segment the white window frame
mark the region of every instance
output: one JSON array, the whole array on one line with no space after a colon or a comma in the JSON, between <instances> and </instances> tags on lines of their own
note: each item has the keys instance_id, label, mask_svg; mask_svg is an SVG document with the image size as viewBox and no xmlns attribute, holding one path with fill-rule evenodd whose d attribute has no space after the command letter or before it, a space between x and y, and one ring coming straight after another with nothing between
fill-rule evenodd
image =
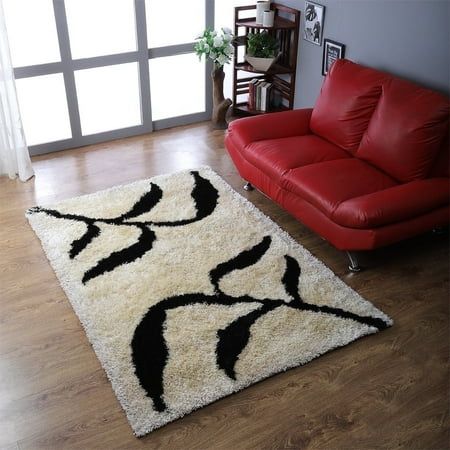
<instances>
[{"instance_id":1,"label":"white window frame","mask_svg":"<svg viewBox=\"0 0 450 450\"><path fill-rule=\"evenodd\" d=\"M205 63L205 108L202 112L152 121L151 106L149 59L193 53L193 42L149 49L147 41L146 9L145 0L134 0L136 28L136 35L137 51L77 59L72 58L65 6L65 0L53 0L53 4L59 45L62 61L14 68L15 79L27 78L52 74L63 73L72 138L29 146L30 154L35 155L72 148L138 135L149 133L155 130L207 120L211 117L212 105L212 84L210 74L212 67L210 62ZM75 78L75 71L85 69L109 66L134 62L138 62L141 112L142 124L134 126L83 136L81 126ZM205 0L205 27L214 28L214 0Z\"/></svg>"}]
</instances>

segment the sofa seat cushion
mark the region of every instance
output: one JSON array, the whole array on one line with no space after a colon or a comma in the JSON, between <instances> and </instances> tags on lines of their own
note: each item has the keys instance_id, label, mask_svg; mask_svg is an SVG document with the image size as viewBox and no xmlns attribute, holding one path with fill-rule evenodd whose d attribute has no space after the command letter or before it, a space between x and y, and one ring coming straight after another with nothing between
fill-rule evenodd
<instances>
[{"instance_id":1,"label":"sofa seat cushion","mask_svg":"<svg viewBox=\"0 0 450 450\"><path fill-rule=\"evenodd\" d=\"M297 136L259 141L250 144L243 150L243 154L249 162L271 177L278 183L282 176L291 169L325 161L338 159L349 158L350 154L336 146L314 135L305 135L303 136Z\"/></svg>"},{"instance_id":2,"label":"sofa seat cushion","mask_svg":"<svg viewBox=\"0 0 450 450\"><path fill-rule=\"evenodd\" d=\"M448 99L442 95L415 85L404 80L394 79L383 85L383 91L380 101L375 110L356 156L366 160L400 181L406 182L427 177L432 167L438 153L441 149L448 130L450 109Z\"/></svg>"},{"instance_id":3,"label":"sofa seat cushion","mask_svg":"<svg viewBox=\"0 0 450 450\"><path fill-rule=\"evenodd\" d=\"M346 150L355 153L357 150L381 95L383 83L389 79L388 75L379 71L359 65L344 59L335 62L326 77L313 110L310 123L310 128L312 132L324 138Z\"/></svg>"},{"instance_id":4,"label":"sofa seat cushion","mask_svg":"<svg viewBox=\"0 0 450 450\"><path fill-rule=\"evenodd\" d=\"M345 227L365 229L378 227L414 218L449 204L450 192L450 180L446 178L431 178L398 185L390 188L348 200L340 204L335 210L332 218L337 223Z\"/></svg>"},{"instance_id":5,"label":"sofa seat cushion","mask_svg":"<svg viewBox=\"0 0 450 450\"><path fill-rule=\"evenodd\" d=\"M332 220L336 210L343 202L392 187L398 184L395 180L367 163L356 158L350 158L324 162L291 170L284 176L281 184L283 188L297 195L317 208Z\"/></svg>"}]
</instances>

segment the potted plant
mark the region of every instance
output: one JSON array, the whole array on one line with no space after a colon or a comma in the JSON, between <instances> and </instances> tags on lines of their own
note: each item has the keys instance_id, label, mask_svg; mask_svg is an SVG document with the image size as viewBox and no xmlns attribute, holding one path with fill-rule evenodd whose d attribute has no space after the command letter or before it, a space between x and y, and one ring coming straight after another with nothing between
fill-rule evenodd
<instances>
[{"instance_id":1,"label":"potted plant","mask_svg":"<svg viewBox=\"0 0 450 450\"><path fill-rule=\"evenodd\" d=\"M225 117L228 109L232 102L230 99L225 99L223 92L223 82L225 74L223 70L223 66L231 61L234 49L232 44L233 38L233 34L229 28L222 28L220 32L210 29L206 29L201 36L197 37L194 49L197 55L201 60L202 56L211 59L214 63L214 67L211 74L213 82L213 100L212 123L214 128L219 129L227 129L227 123Z\"/></svg>"},{"instance_id":2,"label":"potted plant","mask_svg":"<svg viewBox=\"0 0 450 450\"><path fill-rule=\"evenodd\" d=\"M247 50L246 59L256 70L266 72L276 60L278 56L279 43L276 37L265 31L258 33L249 33L247 36Z\"/></svg>"}]
</instances>

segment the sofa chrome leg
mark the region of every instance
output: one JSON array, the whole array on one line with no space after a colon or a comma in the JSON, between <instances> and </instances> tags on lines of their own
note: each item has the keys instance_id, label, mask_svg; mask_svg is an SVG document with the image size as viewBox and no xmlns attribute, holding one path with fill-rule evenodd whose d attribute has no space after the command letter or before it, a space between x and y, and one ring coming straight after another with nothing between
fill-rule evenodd
<instances>
[{"instance_id":1,"label":"sofa chrome leg","mask_svg":"<svg viewBox=\"0 0 450 450\"><path fill-rule=\"evenodd\" d=\"M254 189L254 188L248 181L244 186L244 190L249 191L255 190Z\"/></svg>"},{"instance_id":2,"label":"sofa chrome leg","mask_svg":"<svg viewBox=\"0 0 450 450\"><path fill-rule=\"evenodd\" d=\"M359 262L355 253L353 252L347 251L346 253L349 259L349 263L350 263L348 267L350 271L355 273L361 271L361 267L359 264Z\"/></svg>"}]
</instances>

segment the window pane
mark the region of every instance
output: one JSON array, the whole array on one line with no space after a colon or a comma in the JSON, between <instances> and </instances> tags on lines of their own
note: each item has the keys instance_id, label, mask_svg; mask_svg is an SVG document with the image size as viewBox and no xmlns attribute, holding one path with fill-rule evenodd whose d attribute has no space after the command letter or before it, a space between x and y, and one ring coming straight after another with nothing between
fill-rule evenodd
<instances>
[{"instance_id":1,"label":"window pane","mask_svg":"<svg viewBox=\"0 0 450 450\"><path fill-rule=\"evenodd\" d=\"M168 7L168 3L160 0L146 0L146 11L147 27L148 47L152 48L192 42L201 34L205 27L205 0L174 0L170 2L170 7Z\"/></svg>"},{"instance_id":2,"label":"window pane","mask_svg":"<svg viewBox=\"0 0 450 450\"><path fill-rule=\"evenodd\" d=\"M52 0L3 0L5 18L8 32L9 42L13 66L18 67L60 61L60 54L58 41Z\"/></svg>"},{"instance_id":3,"label":"window pane","mask_svg":"<svg viewBox=\"0 0 450 450\"><path fill-rule=\"evenodd\" d=\"M201 112L205 110L205 66L203 61L200 63L198 58L194 53L150 59L149 63L150 67L150 79L152 114L152 119L156 120L179 116L192 113Z\"/></svg>"},{"instance_id":4,"label":"window pane","mask_svg":"<svg viewBox=\"0 0 450 450\"><path fill-rule=\"evenodd\" d=\"M234 7L241 6L246 6L252 3L247 0L215 0L215 19L216 29L227 27L234 31ZM224 67L225 76L224 83L224 93L225 97L232 97L232 87L233 75L232 64L226 64ZM250 17L255 17L256 9L252 9L247 12L241 12L240 16L241 18ZM257 2L253 2L254 5Z\"/></svg>"},{"instance_id":5,"label":"window pane","mask_svg":"<svg viewBox=\"0 0 450 450\"><path fill-rule=\"evenodd\" d=\"M141 117L140 96L137 63L123 64L75 71L75 76L79 107L82 131L83 135L118 129L141 124Z\"/></svg>"},{"instance_id":6,"label":"window pane","mask_svg":"<svg viewBox=\"0 0 450 450\"><path fill-rule=\"evenodd\" d=\"M134 7L134 0L122 0L118 1L104 0L65 0L66 10L72 55L74 59L121 53L136 50L136 37Z\"/></svg>"},{"instance_id":7,"label":"window pane","mask_svg":"<svg viewBox=\"0 0 450 450\"><path fill-rule=\"evenodd\" d=\"M40 76L28 78L17 79L16 84L22 120L28 145L33 145L71 138L71 131L65 91L64 80L62 74L53 74L51 75Z\"/></svg>"},{"instance_id":8,"label":"window pane","mask_svg":"<svg viewBox=\"0 0 450 450\"><path fill-rule=\"evenodd\" d=\"M240 6L246 6L257 3L254 1L252 2L248 0L215 0L214 10L215 16L215 26L217 30L223 27L227 27L234 31L234 8ZM251 17L255 17L256 9L252 9L240 13L240 18Z\"/></svg>"}]
</instances>

